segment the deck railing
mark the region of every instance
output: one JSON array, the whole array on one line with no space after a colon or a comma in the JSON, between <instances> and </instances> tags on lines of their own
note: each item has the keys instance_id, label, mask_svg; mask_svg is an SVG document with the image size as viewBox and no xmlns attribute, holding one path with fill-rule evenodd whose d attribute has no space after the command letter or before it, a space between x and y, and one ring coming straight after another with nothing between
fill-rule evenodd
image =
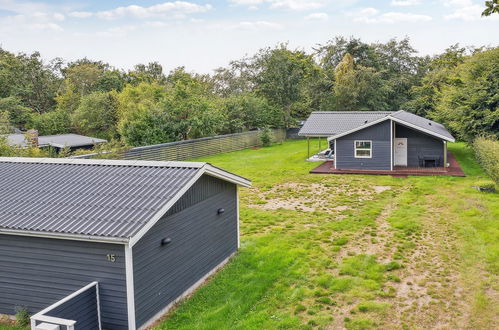
<instances>
[{"instance_id":1,"label":"deck railing","mask_svg":"<svg viewBox=\"0 0 499 330\"><path fill-rule=\"evenodd\" d=\"M100 307L99 300L99 289L98 282L93 282L76 291L34 315L31 318L31 330L46 329L75 330L75 327L83 329L97 329L101 330Z\"/></svg>"}]
</instances>

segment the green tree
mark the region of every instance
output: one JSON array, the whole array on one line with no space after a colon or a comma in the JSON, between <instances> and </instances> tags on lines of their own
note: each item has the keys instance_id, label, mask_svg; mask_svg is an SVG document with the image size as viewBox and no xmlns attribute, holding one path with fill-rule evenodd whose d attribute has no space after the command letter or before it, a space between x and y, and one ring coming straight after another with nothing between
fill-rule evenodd
<instances>
[{"instance_id":1,"label":"green tree","mask_svg":"<svg viewBox=\"0 0 499 330\"><path fill-rule=\"evenodd\" d=\"M128 145L135 146L166 142L171 140L170 133L163 129L165 123L159 103L166 95L166 88L157 84L141 83L136 86L130 85L126 86L122 92L118 94L117 98L118 102L118 123L117 128L119 133Z\"/></svg>"},{"instance_id":2,"label":"green tree","mask_svg":"<svg viewBox=\"0 0 499 330\"><path fill-rule=\"evenodd\" d=\"M10 119L10 124L18 128L24 128L30 117L32 113L32 110L24 105L21 100L16 97L10 96L12 97L0 98L0 112L4 112L8 114Z\"/></svg>"},{"instance_id":3,"label":"green tree","mask_svg":"<svg viewBox=\"0 0 499 330\"><path fill-rule=\"evenodd\" d=\"M285 127L289 127L293 125L297 119L305 117L309 114L311 110L307 105L302 102L305 97L306 88L307 84L316 79L319 73L319 69L312 56L305 54L305 52L297 50L293 51L288 49L286 44L282 44L274 48L270 48L264 49L254 56L252 64L256 73L254 77L254 89L257 94L263 96L272 104L280 108L282 112L281 121Z\"/></svg>"},{"instance_id":4,"label":"green tree","mask_svg":"<svg viewBox=\"0 0 499 330\"><path fill-rule=\"evenodd\" d=\"M403 107L404 109L424 117L429 113L435 110L438 101L440 97L442 87L447 84L452 80L452 73L456 66L462 63L468 54L469 50L456 44L446 49L443 53L432 58L426 67L426 75L421 79L420 83L412 86L410 90L410 100L405 103Z\"/></svg>"},{"instance_id":5,"label":"green tree","mask_svg":"<svg viewBox=\"0 0 499 330\"><path fill-rule=\"evenodd\" d=\"M448 82L442 87L441 96L435 110L431 114L434 118L443 122L460 138L469 141L482 134L499 136L499 78L499 47L493 49L475 53L454 69Z\"/></svg>"},{"instance_id":6,"label":"green tree","mask_svg":"<svg viewBox=\"0 0 499 330\"><path fill-rule=\"evenodd\" d=\"M353 57L348 53L346 53L343 60L337 66L335 72L335 83L334 87L335 97L335 108L339 110L353 111L366 110L375 110L380 111L389 109L389 105L385 102L387 92L381 73L376 71L372 68L360 66L354 67Z\"/></svg>"},{"instance_id":7,"label":"green tree","mask_svg":"<svg viewBox=\"0 0 499 330\"><path fill-rule=\"evenodd\" d=\"M499 0L487 0L489 1L485 1L485 3L486 9L482 12L482 16L489 16L493 14L494 13L499 14Z\"/></svg>"},{"instance_id":8,"label":"green tree","mask_svg":"<svg viewBox=\"0 0 499 330\"><path fill-rule=\"evenodd\" d=\"M274 106L270 105L266 99L247 92L246 94L234 95L221 99L220 107L224 116L224 125L223 132L228 133L238 132L271 126L276 126L278 127L282 125L279 121L281 120L279 110Z\"/></svg>"},{"instance_id":9,"label":"green tree","mask_svg":"<svg viewBox=\"0 0 499 330\"><path fill-rule=\"evenodd\" d=\"M61 80L58 76L61 61L57 59L46 65L42 60L40 54L36 52L29 55L22 53L15 55L0 48L0 98L14 97L21 101L24 106L29 108L38 113L42 113L50 111L54 108L55 103L54 96L59 88Z\"/></svg>"},{"instance_id":10,"label":"green tree","mask_svg":"<svg viewBox=\"0 0 499 330\"><path fill-rule=\"evenodd\" d=\"M100 137L104 137L109 139L116 136L115 129L117 114L117 101L116 92L94 92L81 98L80 104L76 110L72 113L70 118L72 127L80 134Z\"/></svg>"},{"instance_id":11,"label":"green tree","mask_svg":"<svg viewBox=\"0 0 499 330\"><path fill-rule=\"evenodd\" d=\"M157 62L151 62L146 65L144 64L139 64L134 67L134 70L129 71L126 76L126 79L128 83L135 85L142 83L151 83L166 84L166 77L163 71L162 65Z\"/></svg>"},{"instance_id":12,"label":"green tree","mask_svg":"<svg viewBox=\"0 0 499 330\"><path fill-rule=\"evenodd\" d=\"M40 135L49 135L69 133L71 132L70 112L66 111L57 109L53 111L40 114L33 114L27 124L27 128L34 128L38 130Z\"/></svg>"}]
</instances>

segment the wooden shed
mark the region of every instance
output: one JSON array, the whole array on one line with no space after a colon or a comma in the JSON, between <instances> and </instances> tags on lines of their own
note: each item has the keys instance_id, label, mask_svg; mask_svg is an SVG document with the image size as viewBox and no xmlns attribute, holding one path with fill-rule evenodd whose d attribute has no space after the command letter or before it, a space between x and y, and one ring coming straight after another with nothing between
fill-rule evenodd
<instances>
[{"instance_id":1,"label":"wooden shed","mask_svg":"<svg viewBox=\"0 0 499 330\"><path fill-rule=\"evenodd\" d=\"M32 327L37 329L42 323L60 325L62 329L136 329L148 326L162 315L177 301L195 289L211 274L227 262L239 247L238 186L249 187L251 181L206 163L194 162L159 162L137 161L28 158L0 158L0 262L2 269L0 280L0 314L14 314L16 307L25 307L32 315Z\"/></svg>"}]
</instances>

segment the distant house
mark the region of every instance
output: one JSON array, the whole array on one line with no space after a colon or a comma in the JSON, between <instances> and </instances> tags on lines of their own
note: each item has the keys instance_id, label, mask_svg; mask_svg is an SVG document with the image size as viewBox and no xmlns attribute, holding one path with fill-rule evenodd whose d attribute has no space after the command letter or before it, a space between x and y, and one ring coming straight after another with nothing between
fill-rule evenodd
<instances>
[{"instance_id":1,"label":"distant house","mask_svg":"<svg viewBox=\"0 0 499 330\"><path fill-rule=\"evenodd\" d=\"M31 137L32 143L30 143L30 137L27 138L28 135L21 133L11 134L5 135L8 144L12 146L22 147L26 147L29 145L35 145L41 148L46 147L52 147L59 151L65 148L68 148L72 151L76 149L88 149L93 147L98 144L107 142L107 140L75 134L65 134L42 136L37 136L36 132L34 137Z\"/></svg>"},{"instance_id":2,"label":"distant house","mask_svg":"<svg viewBox=\"0 0 499 330\"><path fill-rule=\"evenodd\" d=\"M0 259L0 314L14 314L16 306L25 306L32 315L32 328L54 329L48 325L60 325L62 329L133 329L146 327L163 315L174 303L191 292L233 255L239 247L239 227L238 186L250 186L250 181L206 163L26 158L2 158L0 160Z\"/></svg>"},{"instance_id":3,"label":"distant house","mask_svg":"<svg viewBox=\"0 0 499 330\"><path fill-rule=\"evenodd\" d=\"M307 137L327 137L332 156L333 169L340 170L367 170L390 171L400 167L447 167L447 142L455 142L454 138L443 125L408 112L401 110L394 112L313 112L300 130L299 135Z\"/></svg>"}]
</instances>

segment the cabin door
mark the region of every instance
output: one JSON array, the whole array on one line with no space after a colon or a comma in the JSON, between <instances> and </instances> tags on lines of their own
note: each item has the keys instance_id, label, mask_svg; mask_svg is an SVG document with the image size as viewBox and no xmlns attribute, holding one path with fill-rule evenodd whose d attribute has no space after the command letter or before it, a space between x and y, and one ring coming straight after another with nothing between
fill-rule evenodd
<instances>
[{"instance_id":1,"label":"cabin door","mask_svg":"<svg viewBox=\"0 0 499 330\"><path fill-rule=\"evenodd\" d=\"M395 138L394 141L394 165L397 166L407 166L407 138Z\"/></svg>"}]
</instances>

